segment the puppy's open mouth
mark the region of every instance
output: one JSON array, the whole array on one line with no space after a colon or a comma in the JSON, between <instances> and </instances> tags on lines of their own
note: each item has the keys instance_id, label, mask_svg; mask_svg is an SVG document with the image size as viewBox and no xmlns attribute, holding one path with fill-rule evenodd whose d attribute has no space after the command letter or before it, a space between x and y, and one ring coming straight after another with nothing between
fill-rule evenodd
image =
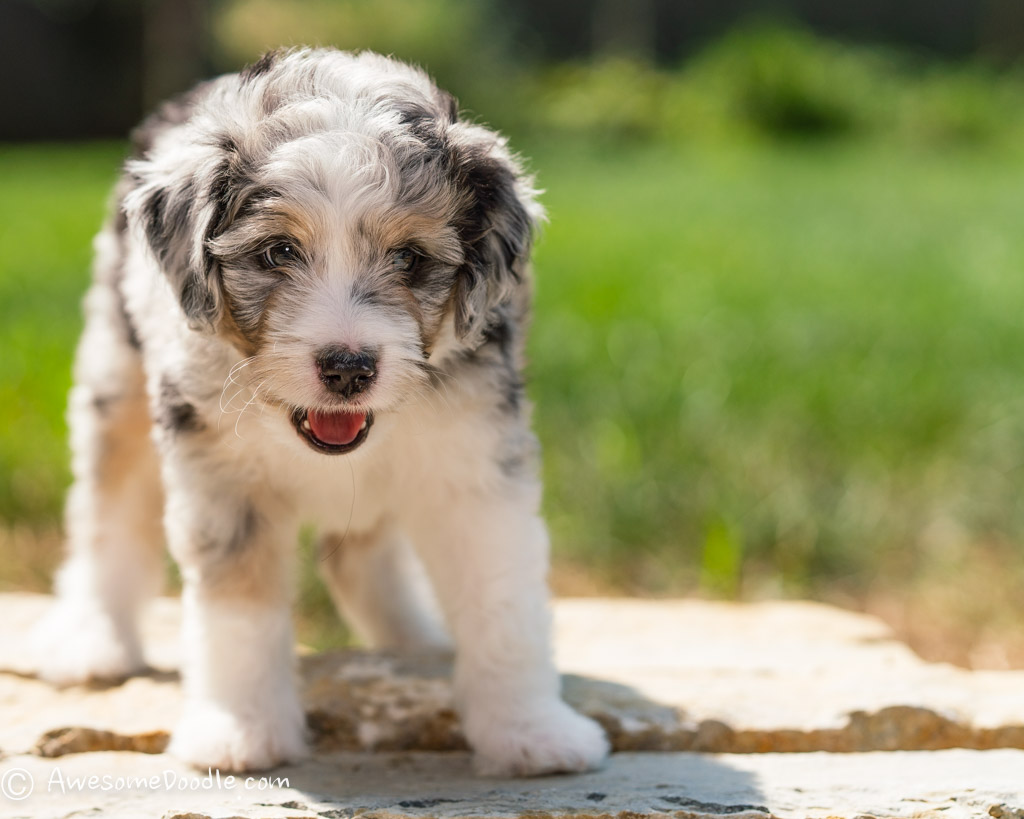
<instances>
[{"instance_id":1,"label":"puppy's open mouth","mask_svg":"<svg viewBox=\"0 0 1024 819\"><path fill-rule=\"evenodd\" d=\"M364 442L373 423L373 413L364 412L324 411L300 408L296 408L292 413L291 420L298 434L316 451L326 454L342 454L353 451Z\"/></svg>"}]
</instances>

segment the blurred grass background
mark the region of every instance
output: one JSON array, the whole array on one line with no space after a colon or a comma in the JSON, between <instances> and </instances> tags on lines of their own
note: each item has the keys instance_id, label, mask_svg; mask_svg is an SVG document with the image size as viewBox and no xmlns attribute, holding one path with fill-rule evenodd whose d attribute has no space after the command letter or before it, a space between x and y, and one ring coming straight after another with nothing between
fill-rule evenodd
<instances>
[{"instance_id":1,"label":"blurred grass background","mask_svg":"<svg viewBox=\"0 0 1024 819\"><path fill-rule=\"evenodd\" d=\"M219 67L230 68L281 42L317 42L393 52L426 65L481 120L505 129L537 175L551 219L536 250L537 306L530 348L530 387L545 455L546 508L554 537L556 589L564 593L697 594L722 598L811 597L880 613L924 655L982 667L1024 666L1021 588L1024 578L1024 321L1024 79L1013 63L935 60L911 52L825 40L793 24L742 24L672 67L620 52L578 63L518 59L511 44L485 34L503 25L497 5L456 0L353 2L242 0L217 5L212 27ZM94 235L125 145L109 143L0 144L0 588L45 588L59 553L59 511L68 479L64 404ZM302 580L303 638L320 647L344 639L308 558Z\"/></svg>"}]
</instances>

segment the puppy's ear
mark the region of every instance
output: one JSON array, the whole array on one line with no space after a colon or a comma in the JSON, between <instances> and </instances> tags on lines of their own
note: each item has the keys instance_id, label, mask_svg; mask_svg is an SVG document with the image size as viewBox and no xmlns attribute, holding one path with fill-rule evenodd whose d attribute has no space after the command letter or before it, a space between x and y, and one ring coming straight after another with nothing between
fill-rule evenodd
<instances>
[{"instance_id":1,"label":"puppy's ear","mask_svg":"<svg viewBox=\"0 0 1024 819\"><path fill-rule=\"evenodd\" d=\"M507 149L504 138L482 127L457 122L449 131L452 144L456 184L466 198L459 225L466 260L458 272L454 297L455 328L459 338L472 346L482 337L490 310L507 299L526 275L533 234L544 215L531 181Z\"/></svg>"},{"instance_id":2,"label":"puppy's ear","mask_svg":"<svg viewBox=\"0 0 1024 819\"><path fill-rule=\"evenodd\" d=\"M223 305L219 268L208 248L208 242L225 229L230 218L231 202L237 198L238 188L237 153L222 145L197 144L181 152L155 150L149 157L129 162L125 169L134 187L124 199L124 208L130 225L136 234L144 238L168 279L191 326L196 330L214 331L222 311Z\"/></svg>"}]
</instances>

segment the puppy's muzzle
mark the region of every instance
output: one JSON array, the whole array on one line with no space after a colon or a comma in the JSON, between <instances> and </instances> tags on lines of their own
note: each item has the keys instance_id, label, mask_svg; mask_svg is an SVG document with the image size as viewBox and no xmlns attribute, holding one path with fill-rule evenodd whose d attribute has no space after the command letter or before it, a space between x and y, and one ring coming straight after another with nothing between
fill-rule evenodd
<instances>
[{"instance_id":1,"label":"puppy's muzzle","mask_svg":"<svg viewBox=\"0 0 1024 819\"><path fill-rule=\"evenodd\" d=\"M328 390L346 399L351 399L369 389L376 378L376 358L369 352L356 352L341 348L332 348L324 351L317 357L317 362L320 378Z\"/></svg>"}]
</instances>

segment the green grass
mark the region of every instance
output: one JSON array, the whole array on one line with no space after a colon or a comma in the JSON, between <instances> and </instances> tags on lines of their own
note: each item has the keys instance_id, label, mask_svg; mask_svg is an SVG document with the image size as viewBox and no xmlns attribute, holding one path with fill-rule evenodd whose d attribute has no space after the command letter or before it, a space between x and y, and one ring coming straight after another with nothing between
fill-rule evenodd
<instances>
[{"instance_id":1,"label":"green grass","mask_svg":"<svg viewBox=\"0 0 1024 819\"><path fill-rule=\"evenodd\" d=\"M727 149L585 151L539 147L535 155L552 222L537 252L538 300L531 369L546 460L549 511L558 550L627 590L670 591L702 583L711 591L819 593L830 584L862 591L880 578L898 584L937 566L960 565L971 548L1011 544L1018 563L1024 523L1018 488L1024 462L1024 230L1024 162L980 153L925 153L859 142L757 146Z\"/></svg>"},{"instance_id":2,"label":"green grass","mask_svg":"<svg viewBox=\"0 0 1024 819\"><path fill-rule=\"evenodd\" d=\"M63 408L70 381L70 359L81 325L79 304L88 281L92 238L100 224L123 149L120 145L0 147L0 386L0 520L42 524L57 517L68 476Z\"/></svg>"},{"instance_id":3,"label":"green grass","mask_svg":"<svg viewBox=\"0 0 1024 819\"><path fill-rule=\"evenodd\" d=\"M725 595L860 593L879 584L898 586L934 576L958 582L976 550L999 554L1009 574L1022 572L1024 444L1024 159L1016 155L851 141L711 147L595 147L583 142L520 145L533 159L551 219L536 250L537 307L531 344L531 391L545 454L546 504L558 557L614 589L652 592L703 590ZM121 150L117 145L0 149L0 520L42 529L56 523L67 478L63 405L94 233Z\"/></svg>"}]
</instances>

